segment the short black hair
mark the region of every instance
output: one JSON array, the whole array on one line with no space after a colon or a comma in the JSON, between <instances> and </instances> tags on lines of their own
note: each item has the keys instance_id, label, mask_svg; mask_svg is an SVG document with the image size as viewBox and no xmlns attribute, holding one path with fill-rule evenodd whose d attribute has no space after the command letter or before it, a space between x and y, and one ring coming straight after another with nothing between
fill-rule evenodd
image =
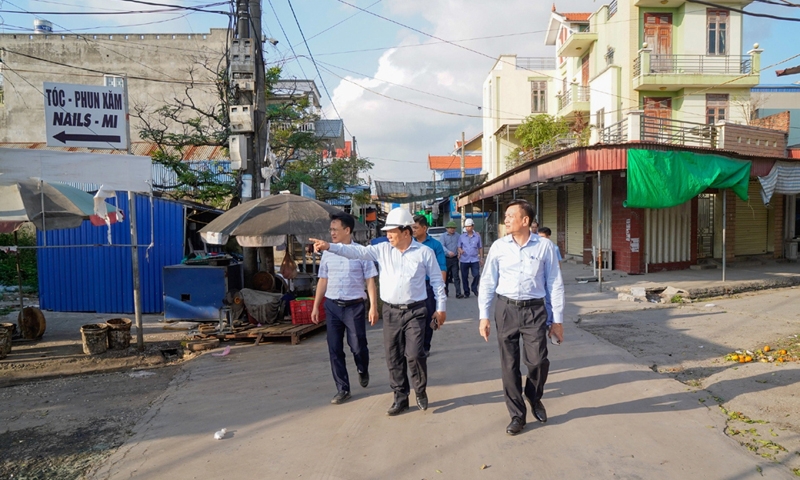
<instances>
[{"instance_id":1,"label":"short black hair","mask_svg":"<svg viewBox=\"0 0 800 480\"><path fill-rule=\"evenodd\" d=\"M339 212L330 214L330 220L332 221L336 220L340 221L343 227L349 229L349 233L352 234L354 230L355 226L355 220L353 216L345 212Z\"/></svg>"},{"instance_id":2,"label":"short black hair","mask_svg":"<svg viewBox=\"0 0 800 480\"><path fill-rule=\"evenodd\" d=\"M534 210L532 206L527 200L520 199L512 201L508 204L507 209L513 206L518 206L523 212L523 216L527 216L529 219L529 225L534 221L535 215Z\"/></svg>"},{"instance_id":3,"label":"short black hair","mask_svg":"<svg viewBox=\"0 0 800 480\"><path fill-rule=\"evenodd\" d=\"M543 233L548 236L548 237L552 235L552 232L550 228L542 226L543 227L539 227L538 230L539 233Z\"/></svg>"},{"instance_id":4,"label":"short black hair","mask_svg":"<svg viewBox=\"0 0 800 480\"><path fill-rule=\"evenodd\" d=\"M413 218L414 222L419 225L425 227L429 227L429 224L427 219L428 218L423 215L415 215Z\"/></svg>"}]
</instances>

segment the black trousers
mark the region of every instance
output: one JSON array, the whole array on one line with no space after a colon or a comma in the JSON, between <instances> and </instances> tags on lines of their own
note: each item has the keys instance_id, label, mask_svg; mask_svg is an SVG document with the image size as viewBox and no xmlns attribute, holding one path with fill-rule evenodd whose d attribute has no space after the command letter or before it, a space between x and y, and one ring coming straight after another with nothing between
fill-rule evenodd
<instances>
[{"instance_id":1,"label":"black trousers","mask_svg":"<svg viewBox=\"0 0 800 480\"><path fill-rule=\"evenodd\" d=\"M510 304L502 298L498 298L495 311L495 320L501 356L502 380L505 399L510 416L525 419L527 410L523 397L523 391L520 368L520 337L522 341L522 358L528 370L524 388L524 396L532 403L539 401L542 397L549 370L546 330L547 315L544 301L528 307L518 307Z\"/></svg>"},{"instance_id":2,"label":"black trousers","mask_svg":"<svg viewBox=\"0 0 800 480\"><path fill-rule=\"evenodd\" d=\"M390 386L394 393L395 402L407 401L410 391L408 372L410 372L411 382L417 395L425 393L427 382L427 363L423 345L425 328L424 323L427 316L427 309L424 303L413 309L403 310L384 304L383 311L383 331L387 365L390 376Z\"/></svg>"},{"instance_id":3,"label":"black trousers","mask_svg":"<svg viewBox=\"0 0 800 480\"><path fill-rule=\"evenodd\" d=\"M426 357L430 351L432 339L434 331L431 325L433 315L436 311L436 302L433 289L430 285L429 281L426 281L426 290L427 294L426 303L425 332L423 345Z\"/></svg>"},{"instance_id":4,"label":"black trousers","mask_svg":"<svg viewBox=\"0 0 800 480\"><path fill-rule=\"evenodd\" d=\"M446 294L449 295L449 284L452 283L455 285L456 295L461 295L460 271L460 263L458 257L446 257L446 265L447 269L446 280L445 287L446 285Z\"/></svg>"},{"instance_id":5,"label":"black trousers","mask_svg":"<svg viewBox=\"0 0 800 480\"><path fill-rule=\"evenodd\" d=\"M332 373L338 391L350 391L350 383L345 361L344 342L345 336L353 357L358 373L368 373L369 365L369 355L366 328L365 303L361 302L349 306L341 307L329 299L325 299L324 306L327 320L326 321L327 340Z\"/></svg>"}]
</instances>

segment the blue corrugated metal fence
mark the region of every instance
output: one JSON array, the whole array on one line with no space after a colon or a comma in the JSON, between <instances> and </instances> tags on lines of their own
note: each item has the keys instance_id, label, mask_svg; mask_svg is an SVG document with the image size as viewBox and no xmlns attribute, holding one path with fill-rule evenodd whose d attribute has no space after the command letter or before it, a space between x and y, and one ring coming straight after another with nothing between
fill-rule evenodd
<instances>
[{"instance_id":1,"label":"blue corrugated metal fence","mask_svg":"<svg viewBox=\"0 0 800 480\"><path fill-rule=\"evenodd\" d=\"M102 245L87 247L41 249L37 250L40 306L43 310L108 313L133 313L131 247L107 246L107 226L96 227L86 220L80 228L37 233L37 244L49 246L87 245ZM151 214L153 219L154 246L149 249L139 248L139 263L143 313L158 313L163 311L163 295L162 270L164 266L179 264L183 257L184 247L184 208L180 203L158 198L153 199L152 211L149 197L137 195L137 228L139 245L149 245L151 238ZM127 214L124 222L111 226L113 245L130 245L130 230L127 193L121 192L109 202L118 205Z\"/></svg>"}]
</instances>

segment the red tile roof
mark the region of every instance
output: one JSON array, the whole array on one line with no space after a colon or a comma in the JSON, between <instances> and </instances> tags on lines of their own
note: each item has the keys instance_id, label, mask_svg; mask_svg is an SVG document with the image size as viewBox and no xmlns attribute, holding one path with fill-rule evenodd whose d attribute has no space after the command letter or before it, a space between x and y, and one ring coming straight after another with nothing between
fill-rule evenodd
<instances>
[{"instance_id":1,"label":"red tile roof","mask_svg":"<svg viewBox=\"0 0 800 480\"><path fill-rule=\"evenodd\" d=\"M582 22L587 21L591 15L591 13L560 13L566 20L572 22Z\"/></svg>"},{"instance_id":2,"label":"red tile roof","mask_svg":"<svg viewBox=\"0 0 800 480\"><path fill-rule=\"evenodd\" d=\"M445 170L460 169L461 161L461 157L456 155L435 156L429 155L428 157L429 169L434 170ZM465 155L465 168L469 169L482 168L482 155Z\"/></svg>"}]
</instances>

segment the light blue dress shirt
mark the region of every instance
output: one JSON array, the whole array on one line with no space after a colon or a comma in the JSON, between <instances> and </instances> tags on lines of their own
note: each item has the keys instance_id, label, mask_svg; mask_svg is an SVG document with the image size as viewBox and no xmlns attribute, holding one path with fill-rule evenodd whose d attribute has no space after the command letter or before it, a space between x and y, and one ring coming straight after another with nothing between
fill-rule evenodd
<instances>
[{"instance_id":1,"label":"light blue dress shirt","mask_svg":"<svg viewBox=\"0 0 800 480\"><path fill-rule=\"evenodd\" d=\"M479 262L479 249L483 248L481 237L477 232L473 231L473 235L471 236L466 233L461 234L458 245L463 251L460 258L460 263L474 263Z\"/></svg>"},{"instance_id":2,"label":"light blue dress shirt","mask_svg":"<svg viewBox=\"0 0 800 480\"><path fill-rule=\"evenodd\" d=\"M318 278L327 278L328 282L325 297L334 300L343 300L343 301L368 298L365 291L365 280L379 275L373 262L362 260L353 260L324 251L319 266Z\"/></svg>"},{"instance_id":3,"label":"light blue dress shirt","mask_svg":"<svg viewBox=\"0 0 800 480\"><path fill-rule=\"evenodd\" d=\"M521 247L514 241L512 235L507 235L493 243L489 251L481 277L479 291L479 318L491 318L490 314L496 294L502 295L515 300L525 300L549 297L552 308L554 323L563 323L564 294L563 281L558 262L555 245L549 240L532 234L525 245Z\"/></svg>"},{"instance_id":4,"label":"light blue dress shirt","mask_svg":"<svg viewBox=\"0 0 800 480\"><path fill-rule=\"evenodd\" d=\"M428 276L437 302L437 311L446 312L446 301L445 290L440 268L433 250L412 239L412 244L402 253L386 241L376 245L364 246L353 244L346 245L334 243L330 244L330 252L347 258L374 261L378 262L380 269L380 298L387 303L402 305L418 302L427 299L425 277Z\"/></svg>"}]
</instances>

